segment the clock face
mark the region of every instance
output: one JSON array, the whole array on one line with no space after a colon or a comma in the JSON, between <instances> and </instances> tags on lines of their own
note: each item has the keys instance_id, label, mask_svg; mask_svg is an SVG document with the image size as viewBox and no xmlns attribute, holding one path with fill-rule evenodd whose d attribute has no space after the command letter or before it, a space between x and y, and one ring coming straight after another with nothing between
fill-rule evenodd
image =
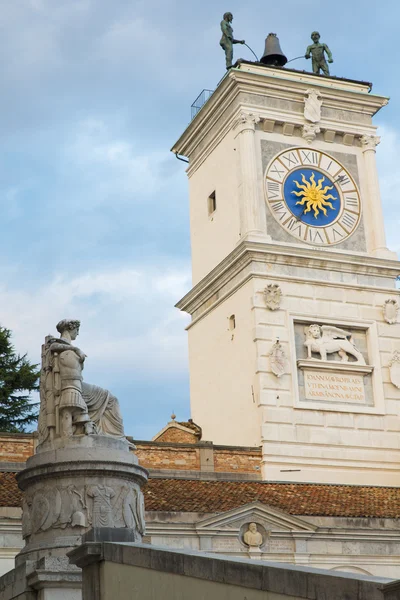
<instances>
[{"instance_id":1,"label":"clock face","mask_svg":"<svg viewBox=\"0 0 400 600\"><path fill-rule=\"evenodd\" d=\"M267 168L265 178L265 189L267 203L273 216L284 229L297 240L316 246L330 246L344 241L355 231L360 221L361 211L360 195L354 180L348 171L336 160L326 153L308 148L292 148L282 152L274 158Z\"/></svg>"}]
</instances>

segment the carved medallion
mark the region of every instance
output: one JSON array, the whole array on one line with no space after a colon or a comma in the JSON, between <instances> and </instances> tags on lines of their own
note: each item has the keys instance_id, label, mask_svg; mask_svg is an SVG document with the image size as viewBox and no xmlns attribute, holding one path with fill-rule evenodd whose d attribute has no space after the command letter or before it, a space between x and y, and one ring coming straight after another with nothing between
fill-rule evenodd
<instances>
[{"instance_id":1,"label":"carved medallion","mask_svg":"<svg viewBox=\"0 0 400 600\"><path fill-rule=\"evenodd\" d=\"M243 541L247 546L259 548L263 543L263 536L260 532L258 528L259 526L253 522L248 524L247 529L243 535Z\"/></svg>"},{"instance_id":2,"label":"carved medallion","mask_svg":"<svg viewBox=\"0 0 400 600\"><path fill-rule=\"evenodd\" d=\"M383 315L386 322L390 324L393 324L397 322L397 318L399 307L398 301L394 298L390 298L384 302L383 309Z\"/></svg>"},{"instance_id":3,"label":"carved medallion","mask_svg":"<svg viewBox=\"0 0 400 600\"><path fill-rule=\"evenodd\" d=\"M278 284L268 284L264 291L264 297L267 308L271 310L277 310L280 306L281 299L282 295L282 290Z\"/></svg>"},{"instance_id":4,"label":"carved medallion","mask_svg":"<svg viewBox=\"0 0 400 600\"><path fill-rule=\"evenodd\" d=\"M270 362L271 370L278 378L286 373L287 359L285 352L278 339L273 346L269 354L270 358Z\"/></svg>"},{"instance_id":5,"label":"carved medallion","mask_svg":"<svg viewBox=\"0 0 400 600\"><path fill-rule=\"evenodd\" d=\"M400 351L396 350L395 351L388 365L389 369L390 379L393 385L400 389Z\"/></svg>"}]
</instances>

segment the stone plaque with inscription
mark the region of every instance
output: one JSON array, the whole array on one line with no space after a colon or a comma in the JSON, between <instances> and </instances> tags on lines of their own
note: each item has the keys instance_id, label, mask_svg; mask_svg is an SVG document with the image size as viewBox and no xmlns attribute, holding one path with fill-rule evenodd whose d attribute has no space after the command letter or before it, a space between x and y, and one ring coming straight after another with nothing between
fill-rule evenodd
<instances>
[{"instance_id":1,"label":"stone plaque with inscription","mask_svg":"<svg viewBox=\"0 0 400 600\"><path fill-rule=\"evenodd\" d=\"M363 376L355 373L333 373L332 371L314 370L304 369L305 398L309 400L329 402L340 402L364 404L366 400L364 387Z\"/></svg>"}]
</instances>

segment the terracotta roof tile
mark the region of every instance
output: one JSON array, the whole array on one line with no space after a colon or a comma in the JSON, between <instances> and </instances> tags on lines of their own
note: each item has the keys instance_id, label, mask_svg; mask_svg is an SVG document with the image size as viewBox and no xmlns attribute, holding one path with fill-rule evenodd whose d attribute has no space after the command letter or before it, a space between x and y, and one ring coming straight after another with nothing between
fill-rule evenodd
<instances>
[{"instance_id":1,"label":"terracotta roof tile","mask_svg":"<svg viewBox=\"0 0 400 600\"><path fill-rule=\"evenodd\" d=\"M216 513L227 511L255 501L259 501L293 515L396 518L400 518L400 488L317 484L225 481L210 481L175 479L155 479L150 479L144 491L146 510L153 511Z\"/></svg>"},{"instance_id":2,"label":"terracotta roof tile","mask_svg":"<svg viewBox=\"0 0 400 600\"><path fill-rule=\"evenodd\" d=\"M22 495L17 485L15 477L16 473L14 472L0 472L0 507L21 507L21 501Z\"/></svg>"},{"instance_id":3,"label":"terracotta roof tile","mask_svg":"<svg viewBox=\"0 0 400 600\"><path fill-rule=\"evenodd\" d=\"M275 483L252 481L211 481L176 479L155 479L150 479L144 490L146 510L151 511L218 513L230 510L255 501L259 501L293 515L354 517L400 518L400 488L340 485L289 483ZM21 494L13 472L0 472L0 507L17 507L21 506Z\"/></svg>"}]
</instances>

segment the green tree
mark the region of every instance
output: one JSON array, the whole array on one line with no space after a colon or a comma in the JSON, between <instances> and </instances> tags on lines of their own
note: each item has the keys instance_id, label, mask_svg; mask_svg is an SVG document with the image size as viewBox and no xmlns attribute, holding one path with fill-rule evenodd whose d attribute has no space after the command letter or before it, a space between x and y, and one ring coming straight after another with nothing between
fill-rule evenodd
<instances>
[{"instance_id":1,"label":"green tree","mask_svg":"<svg viewBox=\"0 0 400 600\"><path fill-rule=\"evenodd\" d=\"M37 420L37 404L33 403L31 398L30 393L39 389L38 380L40 371L37 365L30 364L25 353L22 357L16 353L11 341L11 331L6 328L0 326L0 432L24 432L28 426Z\"/></svg>"}]
</instances>

